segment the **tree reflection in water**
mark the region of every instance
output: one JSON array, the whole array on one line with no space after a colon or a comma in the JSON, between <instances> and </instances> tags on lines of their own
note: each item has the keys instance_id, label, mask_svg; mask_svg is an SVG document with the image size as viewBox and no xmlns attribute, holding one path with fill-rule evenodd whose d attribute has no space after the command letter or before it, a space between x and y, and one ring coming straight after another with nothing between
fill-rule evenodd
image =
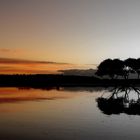
<instances>
[{"instance_id":1,"label":"tree reflection in water","mask_svg":"<svg viewBox=\"0 0 140 140\"><path fill-rule=\"evenodd\" d=\"M102 96L96 99L97 103L98 103L98 107L103 113L108 115L115 114L125 113L129 115L140 115L140 89L138 87L130 86L122 86L120 87L116 87L110 90L108 90L112 93L110 97L106 98ZM133 94L136 94L135 98L132 98Z\"/></svg>"}]
</instances>

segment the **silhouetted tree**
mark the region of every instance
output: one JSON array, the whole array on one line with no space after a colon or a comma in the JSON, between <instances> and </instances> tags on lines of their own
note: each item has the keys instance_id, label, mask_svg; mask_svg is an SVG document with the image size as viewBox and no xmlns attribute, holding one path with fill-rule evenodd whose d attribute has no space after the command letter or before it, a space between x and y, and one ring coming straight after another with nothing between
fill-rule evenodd
<instances>
[{"instance_id":1,"label":"silhouetted tree","mask_svg":"<svg viewBox=\"0 0 140 140\"><path fill-rule=\"evenodd\" d=\"M107 75L112 78L114 78L116 75L116 79L118 76L123 76L125 78L127 77L127 73L125 69L123 68L125 67L124 62L119 59L113 59L115 60L109 59L107 59L105 60L99 64L98 69L96 73L98 76L102 76Z\"/></svg>"},{"instance_id":2,"label":"silhouetted tree","mask_svg":"<svg viewBox=\"0 0 140 140\"><path fill-rule=\"evenodd\" d=\"M127 68L129 74L130 73L137 73L138 75L139 78L139 74L138 73L139 73L140 65L140 59L129 58L124 61L124 62ZM138 63L138 61L139 61L139 62Z\"/></svg>"},{"instance_id":3,"label":"silhouetted tree","mask_svg":"<svg viewBox=\"0 0 140 140\"><path fill-rule=\"evenodd\" d=\"M99 64L98 69L96 73L96 75L101 76L101 77L105 75L108 75L112 78L114 78L114 74L112 70L113 66L112 63L113 65L112 60L113 59L107 59L103 61Z\"/></svg>"},{"instance_id":4,"label":"silhouetted tree","mask_svg":"<svg viewBox=\"0 0 140 140\"><path fill-rule=\"evenodd\" d=\"M112 70L114 74L115 76L116 74L116 78L119 76L124 76L122 77L127 78L128 74L126 70L125 71L125 66L123 61L119 59L114 59L112 62Z\"/></svg>"},{"instance_id":5,"label":"silhouetted tree","mask_svg":"<svg viewBox=\"0 0 140 140\"><path fill-rule=\"evenodd\" d=\"M138 80L140 76L140 58L138 58L137 61L137 71L136 69L138 76Z\"/></svg>"}]
</instances>

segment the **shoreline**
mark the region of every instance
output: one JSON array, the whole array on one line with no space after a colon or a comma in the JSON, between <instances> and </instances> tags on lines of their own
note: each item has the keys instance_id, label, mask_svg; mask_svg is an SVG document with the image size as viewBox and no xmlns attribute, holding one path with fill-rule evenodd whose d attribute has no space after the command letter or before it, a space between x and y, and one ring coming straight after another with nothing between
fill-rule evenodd
<instances>
[{"instance_id":1,"label":"shoreline","mask_svg":"<svg viewBox=\"0 0 140 140\"><path fill-rule=\"evenodd\" d=\"M119 86L140 86L140 79L100 79L96 77L92 76L93 77L87 76L75 76L57 75L41 74L37 74L35 75L0 75L0 87L102 87Z\"/></svg>"}]
</instances>

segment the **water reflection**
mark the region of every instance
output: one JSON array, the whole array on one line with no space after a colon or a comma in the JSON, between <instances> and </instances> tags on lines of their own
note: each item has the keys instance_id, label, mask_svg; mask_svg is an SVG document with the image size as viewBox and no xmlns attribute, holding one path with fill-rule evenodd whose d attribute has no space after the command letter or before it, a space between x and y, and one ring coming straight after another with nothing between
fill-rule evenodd
<instances>
[{"instance_id":1,"label":"water reflection","mask_svg":"<svg viewBox=\"0 0 140 140\"><path fill-rule=\"evenodd\" d=\"M129 115L140 115L140 89L139 87L129 86L122 86L120 87L116 87L108 90L112 93L111 96L110 96L106 98L102 96L98 98L97 99L98 107L103 113L108 115L115 114L125 113Z\"/></svg>"},{"instance_id":2,"label":"water reflection","mask_svg":"<svg viewBox=\"0 0 140 140\"><path fill-rule=\"evenodd\" d=\"M114 93L110 97L106 98L105 95L101 96L105 89L100 87L94 88L83 88L77 87L73 88L69 87L65 88L54 89L48 90L44 89L20 88L0 88L0 102L3 104L0 104L0 125L1 123L0 132L0 140L36 140L69 140L73 139L82 140L102 140L106 139L110 140L114 139L121 140L125 139L130 140L135 139L140 137L139 131L140 127L139 122L140 116L136 115L131 116L123 114L117 115L113 115L109 117L101 112L97 107L97 103L103 111L103 110L109 114L113 113L110 111L115 111L114 106L116 105L118 110L116 114L119 114L121 109L122 105L119 100L125 95L125 90L121 91L121 89L115 88L109 88L110 93ZM138 93L131 88L126 91L129 97L129 101L134 102L134 103L138 101ZM134 114L139 114L137 107L132 107L136 110ZM103 98L102 102L98 97ZM107 91L107 97L109 94L109 92ZM10 102L6 103L11 98ZM138 91L137 87L134 89ZM134 94L136 96L129 96ZM127 95L125 99L128 99ZM125 109L129 109L126 106ZM98 102L96 102L97 98ZM110 100L110 102L107 101Z\"/></svg>"},{"instance_id":3,"label":"water reflection","mask_svg":"<svg viewBox=\"0 0 140 140\"><path fill-rule=\"evenodd\" d=\"M47 100L66 99L75 97L83 95L82 94L83 92L86 96L89 94L93 96L96 96L97 105L98 109L102 111L102 113L109 115L116 114L124 113L130 115L140 115L140 89L139 87L129 86L120 86L122 87L117 87L107 88L107 90L105 88L101 87L53 87L49 87L41 89L28 88L24 87L18 88L0 88L0 103L8 103L28 101L36 101ZM107 91L108 96L110 92L112 94L108 97L104 97L104 95L100 96L104 91Z\"/></svg>"},{"instance_id":4,"label":"water reflection","mask_svg":"<svg viewBox=\"0 0 140 140\"><path fill-rule=\"evenodd\" d=\"M32 101L36 101L47 100L64 99L71 98L77 96L77 95L73 93L67 92L67 95L64 91L64 90L59 88L59 89L52 88L46 89L41 89L25 88L15 88L11 87L7 88L8 87L4 88L6 87L2 88L0 88L0 103L11 103L15 102Z\"/></svg>"}]
</instances>

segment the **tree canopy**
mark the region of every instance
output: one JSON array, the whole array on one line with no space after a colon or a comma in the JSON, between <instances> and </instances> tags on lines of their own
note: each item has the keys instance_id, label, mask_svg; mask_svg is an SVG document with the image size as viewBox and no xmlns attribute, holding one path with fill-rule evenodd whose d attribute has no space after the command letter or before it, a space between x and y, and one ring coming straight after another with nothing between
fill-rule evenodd
<instances>
[{"instance_id":1,"label":"tree canopy","mask_svg":"<svg viewBox=\"0 0 140 140\"><path fill-rule=\"evenodd\" d=\"M96 74L97 75L103 77L101 76L107 75L111 78L115 78L119 76L121 76L125 78L128 78L129 74L132 73L136 73L138 76L139 79L140 71L140 58L136 59L132 58L129 58L123 61L119 59L107 59L101 62L97 68L98 68Z\"/></svg>"}]
</instances>

